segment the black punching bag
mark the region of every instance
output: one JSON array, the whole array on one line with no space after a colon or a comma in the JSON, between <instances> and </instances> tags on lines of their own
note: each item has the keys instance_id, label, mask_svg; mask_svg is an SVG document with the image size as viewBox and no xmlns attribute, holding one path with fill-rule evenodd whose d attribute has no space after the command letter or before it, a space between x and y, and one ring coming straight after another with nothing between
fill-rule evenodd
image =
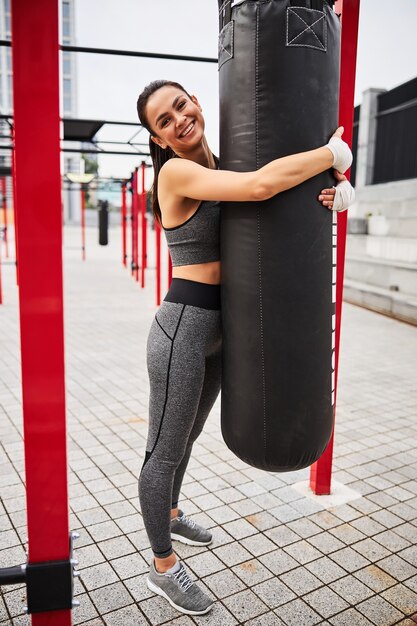
<instances>
[{"instance_id":1,"label":"black punching bag","mask_svg":"<svg viewBox=\"0 0 417 626\"><path fill-rule=\"evenodd\" d=\"M334 354L336 258L336 215L316 200L320 190L336 183L330 170L263 202L222 203L221 220L223 367L221 402L222 433L227 446L245 462L258 468L276 472L300 469L313 464L325 450L332 432L334 411ZM254 171L276 158L320 147L326 144L338 125L340 22L330 0L219 0L220 12L219 59L220 107L220 169L240 171Z\"/></svg>"}]
</instances>

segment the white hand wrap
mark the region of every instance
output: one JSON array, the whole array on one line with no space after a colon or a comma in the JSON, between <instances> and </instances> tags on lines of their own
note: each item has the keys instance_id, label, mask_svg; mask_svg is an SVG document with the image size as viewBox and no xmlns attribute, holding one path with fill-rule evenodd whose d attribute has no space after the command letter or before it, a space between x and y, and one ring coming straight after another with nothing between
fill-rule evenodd
<instances>
[{"instance_id":1,"label":"white hand wrap","mask_svg":"<svg viewBox=\"0 0 417 626\"><path fill-rule=\"evenodd\" d=\"M333 137L328 141L330 142L324 146L329 148L333 155L334 159L333 164L333 168L337 170L343 174L351 165L353 160L353 156L348 144L338 137Z\"/></svg>"},{"instance_id":2,"label":"white hand wrap","mask_svg":"<svg viewBox=\"0 0 417 626\"><path fill-rule=\"evenodd\" d=\"M338 212L345 211L355 200L355 191L354 189L348 180L337 183L337 186L334 187L336 191L334 199L333 204L332 210Z\"/></svg>"}]
</instances>

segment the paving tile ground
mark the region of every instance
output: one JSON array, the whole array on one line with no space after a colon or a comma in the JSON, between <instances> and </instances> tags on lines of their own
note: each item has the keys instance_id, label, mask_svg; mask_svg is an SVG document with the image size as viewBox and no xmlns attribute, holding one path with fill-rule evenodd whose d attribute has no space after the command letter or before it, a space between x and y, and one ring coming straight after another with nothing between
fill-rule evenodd
<instances>
[{"instance_id":1,"label":"paving tile ground","mask_svg":"<svg viewBox=\"0 0 417 626\"><path fill-rule=\"evenodd\" d=\"M82 626L192 625L303 626L369 626L410 625L417 622L417 419L417 328L345 303L343 313L333 472L333 478L359 493L356 500L326 509L295 491L293 484L308 479L308 470L277 475L257 470L240 461L224 444L219 427L220 405L219 398L195 447L184 481L182 507L195 519L213 529L214 543L208 549L178 545L178 553L204 588L218 601L209 615L194 618L181 615L146 587L146 574L151 554L140 512L137 483L145 448L149 388L145 360L146 337L155 311L154 270L148 270L146 290L141 290L120 262L120 229L110 229L110 246L98 247L96 229L87 229L87 262L81 262L79 229L66 226L64 257L66 376L70 513L70 528L81 533L76 545L81 577L75 581L75 594L81 605L73 610L73 623ZM2 271L4 300L0 310L0 560L2 568L26 561L25 476L22 431L18 304L13 267L5 266ZM3 587L0 593L0 625L26 626L31 622L23 610L26 600L25 586ZM151 241L149 265L153 266Z\"/></svg>"}]
</instances>

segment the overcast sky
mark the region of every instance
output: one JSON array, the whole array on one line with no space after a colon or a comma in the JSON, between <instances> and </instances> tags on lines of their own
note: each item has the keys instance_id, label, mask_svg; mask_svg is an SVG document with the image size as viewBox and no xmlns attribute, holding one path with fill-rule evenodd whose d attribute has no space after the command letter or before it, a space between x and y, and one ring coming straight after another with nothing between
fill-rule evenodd
<instances>
[{"instance_id":1,"label":"overcast sky","mask_svg":"<svg viewBox=\"0 0 417 626\"><path fill-rule=\"evenodd\" d=\"M165 53L216 57L218 29L217 0L116 0L76 0L76 45ZM77 54L78 86L78 117L83 118L131 121L137 121L136 106L137 96L146 84L157 78L176 80L199 98L206 121L206 133L211 149L218 154L218 73L216 64L120 57L86 54ZM355 105L360 103L362 91L372 86L389 89L417 76L417 38L415 32L417 21L417 0L361 0L355 99ZM100 157L100 175L128 176L139 160L130 157ZM112 126L102 138L112 139L129 137L132 129L118 130ZM147 141L148 134L144 131L139 137Z\"/></svg>"}]
</instances>

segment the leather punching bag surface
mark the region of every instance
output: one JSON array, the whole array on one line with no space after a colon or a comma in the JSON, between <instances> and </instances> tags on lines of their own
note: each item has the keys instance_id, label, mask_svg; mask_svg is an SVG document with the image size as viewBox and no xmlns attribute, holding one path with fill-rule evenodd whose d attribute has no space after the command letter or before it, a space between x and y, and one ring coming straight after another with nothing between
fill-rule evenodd
<instances>
[{"instance_id":1,"label":"leather punching bag surface","mask_svg":"<svg viewBox=\"0 0 417 626\"><path fill-rule=\"evenodd\" d=\"M245 462L259 468L276 472L300 469L312 464L322 455L329 441L333 427L336 269L336 216L317 200L320 190L336 183L330 170L264 202L222 203L221 220L223 367L221 402L222 433L227 446ZM320 147L326 144L338 125L340 22L330 0L219 0L220 13L219 59L220 103L220 168L238 171L254 171L276 158Z\"/></svg>"}]
</instances>

